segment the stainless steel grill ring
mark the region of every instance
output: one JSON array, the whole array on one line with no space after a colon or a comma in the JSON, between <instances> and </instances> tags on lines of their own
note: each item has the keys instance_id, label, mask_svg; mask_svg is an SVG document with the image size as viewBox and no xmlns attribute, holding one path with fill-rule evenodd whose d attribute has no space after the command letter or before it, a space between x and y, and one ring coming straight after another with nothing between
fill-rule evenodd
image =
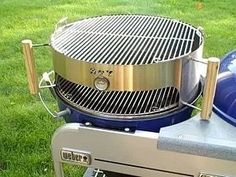
<instances>
[{"instance_id":1,"label":"stainless steel grill ring","mask_svg":"<svg viewBox=\"0 0 236 177\"><path fill-rule=\"evenodd\" d=\"M52 35L50 43L52 49L54 69L56 76L57 92L61 98L70 104L81 109L109 114L122 115L130 115L168 112L178 107L180 99L190 103L195 98L199 92L200 74L197 69L198 64L194 59L202 59L203 36L200 30L186 23L177 20L164 17L141 15L112 15L89 18L63 25L56 29Z\"/></svg>"}]
</instances>

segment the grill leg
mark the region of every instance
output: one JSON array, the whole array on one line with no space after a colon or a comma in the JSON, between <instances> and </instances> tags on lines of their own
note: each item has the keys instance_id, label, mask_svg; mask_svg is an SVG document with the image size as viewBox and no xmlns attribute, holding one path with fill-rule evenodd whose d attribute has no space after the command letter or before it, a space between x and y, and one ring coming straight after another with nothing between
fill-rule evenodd
<instances>
[{"instance_id":1,"label":"grill leg","mask_svg":"<svg viewBox=\"0 0 236 177\"><path fill-rule=\"evenodd\" d=\"M54 165L55 177L64 177L63 166L62 168L62 163L57 161L54 161Z\"/></svg>"},{"instance_id":2,"label":"grill leg","mask_svg":"<svg viewBox=\"0 0 236 177\"><path fill-rule=\"evenodd\" d=\"M55 133L52 139L51 150L52 156L54 167L55 177L64 177L64 173L62 164L60 154L60 149L61 149L56 140L57 140L57 133ZM59 135L59 139L60 141L60 137Z\"/></svg>"}]
</instances>

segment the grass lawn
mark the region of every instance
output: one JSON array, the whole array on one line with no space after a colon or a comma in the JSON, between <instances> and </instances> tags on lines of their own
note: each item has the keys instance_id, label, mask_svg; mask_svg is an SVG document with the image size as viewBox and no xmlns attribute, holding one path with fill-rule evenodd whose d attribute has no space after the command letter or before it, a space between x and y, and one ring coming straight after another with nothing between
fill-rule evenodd
<instances>
[{"instance_id":1,"label":"grass lawn","mask_svg":"<svg viewBox=\"0 0 236 177\"><path fill-rule=\"evenodd\" d=\"M28 38L32 39L34 43L47 43L55 25L61 18L67 16L73 20L80 18L105 14L126 13L157 14L177 18L182 20L204 28L206 40L205 39L204 57L214 56L221 57L229 51L236 48L236 0L230 0L215 1L207 0L202 0L204 6L197 5L200 1L188 0L102 0L5 0L1 0L0 3L0 176L3 177L53 177L53 170L50 152L50 143L52 135L55 129L61 125L64 121L55 121L49 116L42 106L38 98L30 95L27 86L25 70L23 63L21 47L20 43L22 39ZM35 54L37 62L37 70L39 74L52 69L52 63L50 51L46 48L40 48L35 50ZM49 99L50 106L56 108L55 100ZM75 176L76 172L68 172L68 176ZM77 176L82 176L82 173L77 171Z\"/></svg>"}]
</instances>

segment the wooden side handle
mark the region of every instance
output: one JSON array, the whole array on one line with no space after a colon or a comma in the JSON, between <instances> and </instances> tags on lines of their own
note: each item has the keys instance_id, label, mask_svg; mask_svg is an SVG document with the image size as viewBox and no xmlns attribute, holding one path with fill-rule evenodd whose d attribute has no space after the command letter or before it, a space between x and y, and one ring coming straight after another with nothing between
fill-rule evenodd
<instances>
[{"instance_id":1,"label":"wooden side handle","mask_svg":"<svg viewBox=\"0 0 236 177\"><path fill-rule=\"evenodd\" d=\"M29 89L31 94L37 94L39 89L38 86L38 79L35 67L35 62L33 54L32 41L30 40L23 40L22 42L23 52L25 63L27 74L28 83Z\"/></svg>"},{"instance_id":2,"label":"wooden side handle","mask_svg":"<svg viewBox=\"0 0 236 177\"><path fill-rule=\"evenodd\" d=\"M216 85L218 73L220 63L220 59L218 58L213 57L208 59L207 73L205 83L203 94L202 109L201 114L201 118L205 120L209 120L211 116L213 104L216 87Z\"/></svg>"}]
</instances>

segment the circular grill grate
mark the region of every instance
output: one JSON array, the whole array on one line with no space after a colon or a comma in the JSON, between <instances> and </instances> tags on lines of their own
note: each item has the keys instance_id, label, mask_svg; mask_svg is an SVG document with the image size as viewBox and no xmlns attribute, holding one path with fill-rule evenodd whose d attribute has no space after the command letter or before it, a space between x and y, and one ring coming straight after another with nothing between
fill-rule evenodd
<instances>
[{"instance_id":1,"label":"circular grill grate","mask_svg":"<svg viewBox=\"0 0 236 177\"><path fill-rule=\"evenodd\" d=\"M190 25L177 20L156 16L134 15L114 15L112 16L105 16L90 18L78 21L58 29L53 33L51 40L51 46L57 51L71 58L84 61L105 64L128 65L150 64L161 61L176 59L189 54L198 48L202 41L202 37L199 30Z\"/></svg>"},{"instance_id":2,"label":"circular grill grate","mask_svg":"<svg viewBox=\"0 0 236 177\"><path fill-rule=\"evenodd\" d=\"M168 87L160 89L151 90L145 91L101 91L91 88L73 83L63 78L56 74L56 92L60 98L61 98L69 104L77 109L79 109L91 113L96 113L104 115L104 114L120 116L133 116L137 115L139 116L148 114L159 113L166 113L174 110L178 108L179 102L179 93L177 89L173 87Z\"/></svg>"}]
</instances>

